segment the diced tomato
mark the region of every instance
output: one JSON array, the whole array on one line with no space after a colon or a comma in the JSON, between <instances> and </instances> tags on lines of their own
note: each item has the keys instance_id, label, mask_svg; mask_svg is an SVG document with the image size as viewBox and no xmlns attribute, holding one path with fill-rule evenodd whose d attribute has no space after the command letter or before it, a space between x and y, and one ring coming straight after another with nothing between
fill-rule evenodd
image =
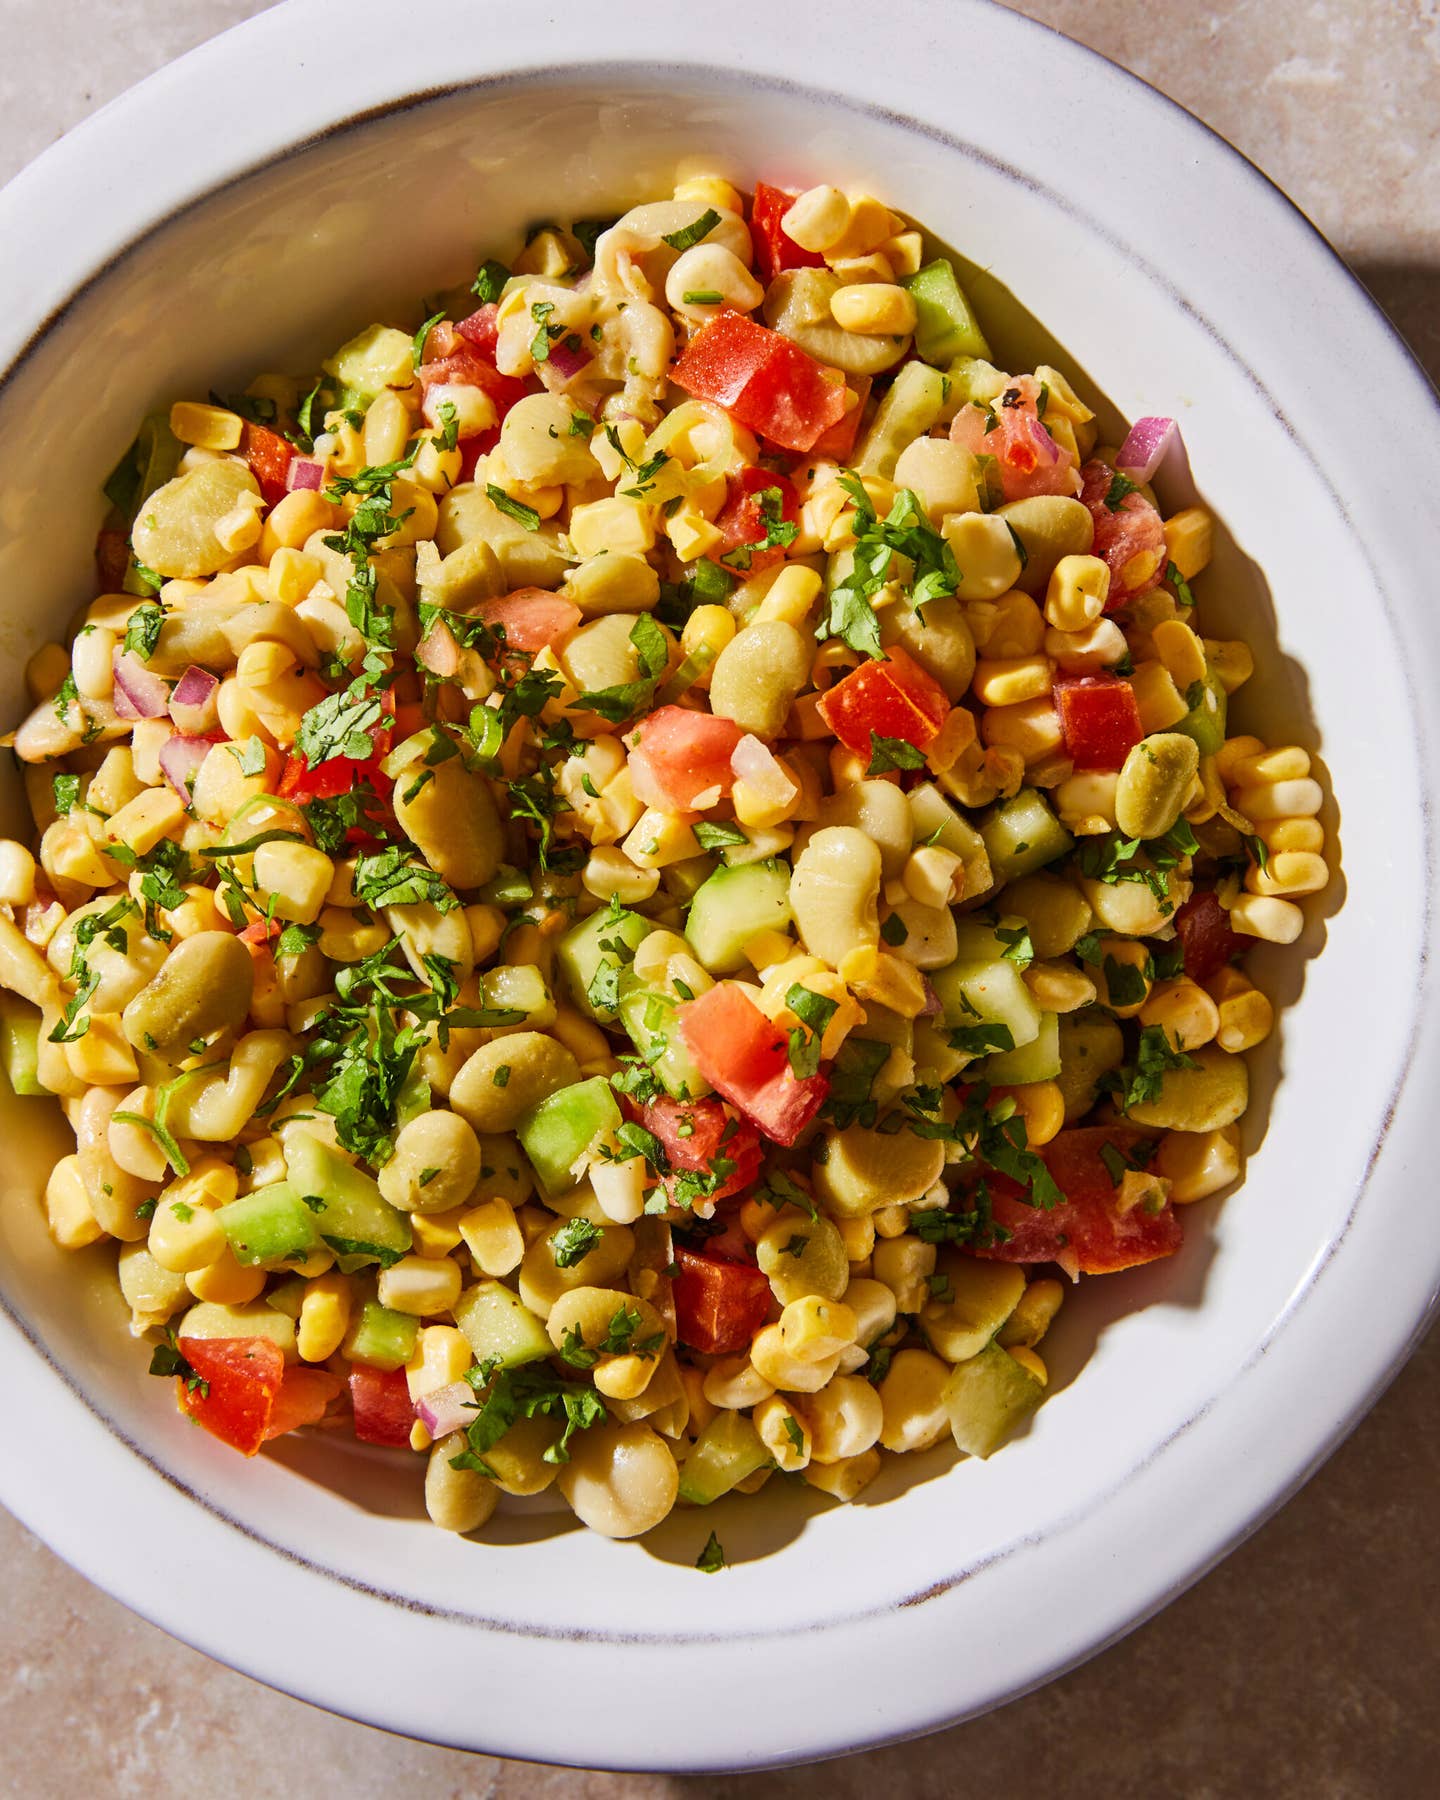
<instances>
[{"instance_id":1,"label":"diced tomato","mask_svg":"<svg viewBox=\"0 0 1440 1800\"><path fill-rule=\"evenodd\" d=\"M1117 1125L1064 1130L1038 1152L1066 1200L1049 1211L1020 1201L1016 1184L1005 1177L989 1174L994 1221L1012 1233L1006 1241L974 1253L986 1259L1023 1263L1056 1262L1072 1274L1115 1272L1174 1254L1182 1245L1184 1228L1173 1204L1152 1213L1140 1205L1122 1214L1116 1202L1117 1186L1100 1153L1108 1144L1128 1160L1147 1135L1131 1127Z\"/></svg>"},{"instance_id":2,"label":"diced tomato","mask_svg":"<svg viewBox=\"0 0 1440 1800\"><path fill-rule=\"evenodd\" d=\"M1006 502L1038 495L1075 495L1078 490L1074 455L1057 444L1038 416L1040 385L1033 376L1026 375L1009 384L1001 395L986 407L973 402L960 408L951 424L950 438L974 455L994 457Z\"/></svg>"},{"instance_id":3,"label":"diced tomato","mask_svg":"<svg viewBox=\"0 0 1440 1800\"><path fill-rule=\"evenodd\" d=\"M461 336L486 358L493 363L498 339L498 303L491 302L483 305L465 318L458 321L456 329Z\"/></svg>"},{"instance_id":4,"label":"diced tomato","mask_svg":"<svg viewBox=\"0 0 1440 1800\"><path fill-rule=\"evenodd\" d=\"M729 1354L745 1350L768 1316L772 1295L768 1278L755 1266L704 1255L677 1246L674 1253L680 1271L672 1280L678 1341L703 1354Z\"/></svg>"},{"instance_id":5,"label":"diced tomato","mask_svg":"<svg viewBox=\"0 0 1440 1800\"><path fill-rule=\"evenodd\" d=\"M460 481L467 482L473 481L479 459L494 449L499 442L500 430L498 426L471 438L460 440L458 445L461 455Z\"/></svg>"},{"instance_id":6,"label":"diced tomato","mask_svg":"<svg viewBox=\"0 0 1440 1800\"><path fill-rule=\"evenodd\" d=\"M934 738L950 712L950 702L941 686L903 651L890 649L885 662L867 660L820 696L818 709L824 721L846 747L869 758L872 734L902 740L924 750Z\"/></svg>"},{"instance_id":7,"label":"diced tomato","mask_svg":"<svg viewBox=\"0 0 1440 1800\"><path fill-rule=\"evenodd\" d=\"M344 1385L340 1378L319 1367L293 1366L285 1369L265 1433L266 1441L300 1428L320 1422L330 1404L341 1392Z\"/></svg>"},{"instance_id":8,"label":"diced tomato","mask_svg":"<svg viewBox=\"0 0 1440 1800\"><path fill-rule=\"evenodd\" d=\"M524 587L480 603L473 611L490 629L503 630L507 649L536 653L574 630L583 618L580 609L557 595L536 587Z\"/></svg>"},{"instance_id":9,"label":"diced tomato","mask_svg":"<svg viewBox=\"0 0 1440 1800\"><path fill-rule=\"evenodd\" d=\"M129 543L125 533L113 530L100 530L96 545L96 566L102 593L112 593L120 590L129 565Z\"/></svg>"},{"instance_id":10,"label":"diced tomato","mask_svg":"<svg viewBox=\"0 0 1440 1800\"><path fill-rule=\"evenodd\" d=\"M725 310L693 337L671 372L675 383L693 396L720 405L738 421L788 451L807 452L845 415L846 389L840 372L825 367L788 339L732 309Z\"/></svg>"},{"instance_id":11,"label":"diced tomato","mask_svg":"<svg viewBox=\"0 0 1440 1800\"><path fill-rule=\"evenodd\" d=\"M727 797L735 782L730 759L743 734L733 720L672 705L662 707L642 721L630 738L629 770L634 794L641 804L672 812L691 811L697 799L714 790Z\"/></svg>"},{"instance_id":12,"label":"diced tomato","mask_svg":"<svg viewBox=\"0 0 1440 1800\"><path fill-rule=\"evenodd\" d=\"M276 790L279 797L303 801L318 798L332 799L349 792L361 781L368 778L374 767L373 759L362 761L341 756L329 758L310 769L304 756L293 753L288 756Z\"/></svg>"},{"instance_id":13,"label":"diced tomato","mask_svg":"<svg viewBox=\"0 0 1440 1800\"><path fill-rule=\"evenodd\" d=\"M786 1035L770 1021L736 982L722 982L677 1010L677 1018L683 1036L699 1068L714 1087L771 1140L791 1146L817 1114L829 1093L829 1079L821 1074L798 1080L790 1068Z\"/></svg>"},{"instance_id":14,"label":"diced tomato","mask_svg":"<svg viewBox=\"0 0 1440 1800\"><path fill-rule=\"evenodd\" d=\"M272 506L285 497L287 473L296 451L283 436L262 426L247 422L243 428L241 449L267 503Z\"/></svg>"},{"instance_id":15,"label":"diced tomato","mask_svg":"<svg viewBox=\"0 0 1440 1800\"><path fill-rule=\"evenodd\" d=\"M1080 497L1095 521L1092 554L1103 559L1111 570L1111 586L1105 611L1113 612L1159 584L1167 563L1163 524L1157 509L1139 492L1126 493L1112 509L1107 500L1116 479L1114 471L1097 459L1083 465Z\"/></svg>"},{"instance_id":16,"label":"diced tomato","mask_svg":"<svg viewBox=\"0 0 1440 1800\"><path fill-rule=\"evenodd\" d=\"M1129 752L1145 736L1132 685L1122 678L1107 676L1058 677L1054 684L1054 698L1063 732L1066 752L1077 769L1119 770Z\"/></svg>"},{"instance_id":17,"label":"diced tomato","mask_svg":"<svg viewBox=\"0 0 1440 1800\"><path fill-rule=\"evenodd\" d=\"M849 462L854 449L866 403L873 385L872 376L851 376L848 385L856 396L856 404L812 446L811 455L841 463Z\"/></svg>"},{"instance_id":18,"label":"diced tomato","mask_svg":"<svg viewBox=\"0 0 1440 1800\"><path fill-rule=\"evenodd\" d=\"M757 182L751 212L750 229L756 262L762 281L767 285L783 270L805 267L824 267L823 255L803 249L784 230L780 221L798 196L763 182Z\"/></svg>"},{"instance_id":19,"label":"diced tomato","mask_svg":"<svg viewBox=\"0 0 1440 1800\"><path fill-rule=\"evenodd\" d=\"M538 389L529 379L506 376L498 372L493 361L493 347L483 351L469 333L447 321L433 328L426 341L427 360L418 368L418 378L427 393L435 385L452 383L479 387L489 394L501 421L518 400ZM476 326L476 334L483 335L483 328Z\"/></svg>"},{"instance_id":20,"label":"diced tomato","mask_svg":"<svg viewBox=\"0 0 1440 1800\"><path fill-rule=\"evenodd\" d=\"M747 556L735 554L747 546L765 545L771 521L798 525L799 507L795 490L789 479L759 467L746 467L727 477L727 502L714 524L723 534L721 560L752 575L783 561L787 549L782 545L752 549ZM767 505L772 517L765 516ZM778 495L778 521L775 517Z\"/></svg>"},{"instance_id":21,"label":"diced tomato","mask_svg":"<svg viewBox=\"0 0 1440 1800\"><path fill-rule=\"evenodd\" d=\"M416 1417L404 1368L384 1371L356 1364L351 1368L349 1381L354 1418L355 1436L363 1442L392 1447L408 1447Z\"/></svg>"},{"instance_id":22,"label":"diced tomato","mask_svg":"<svg viewBox=\"0 0 1440 1800\"><path fill-rule=\"evenodd\" d=\"M1184 972L1191 979L1202 984L1212 980L1244 947L1246 941L1231 928L1228 914L1213 889L1199 889L1175 913L1175 927L1182 946Z\"/></svg>"},{"instance_id":23,"label":"diced tomato","mask_svg":"<svg viewBox=\"0 0 1440 1800\"><path fill-rule=\"evenodd\" d=\"M285 1372L283 1353L271 1339L260 1337L232 1338L180 1338L177 1347L199 1381L191 1387L183 1377L176 1380L178 1406L207 1431L248 1457L256 1454L266 1438Z\"/></svg>"},{"instance_id":24,"label":"diced tomato","mask_svg":"<svg viewBox=\"0 0 1440 1800\"><path fill-rule=\"evenodd\" d=\"M663 1096L634 1110L639 1122L660 1140L673 1171L709 1172L722 1157L736 1166L711 1196L718 1201L743 1192L756 1179L764 1154L754 1128L729 1115L720 1101L710 1098L684 1102ZM667 1191L673 1191L674 1176L664 1178Z\"/></svg>"}]
</instances>

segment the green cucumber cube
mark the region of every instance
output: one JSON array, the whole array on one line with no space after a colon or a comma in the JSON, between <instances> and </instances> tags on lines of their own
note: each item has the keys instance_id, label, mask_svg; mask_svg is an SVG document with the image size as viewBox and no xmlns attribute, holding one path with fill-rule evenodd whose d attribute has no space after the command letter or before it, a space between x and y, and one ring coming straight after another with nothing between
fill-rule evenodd
<instances>
[{"instance_id":1,"label":"green cucumber cube","mask_svg":"<svg viewBox=\"0 0 1440 1800\"><path fill-rule=\"evenodd\" d=\"M951 804L934 784L923 781L907 794L911 812L914 840L917 845L935 844L960 856L964 865L966 900L972 900L988 892L995 883L984 841L980 834Z\"/></svg>"},{"instance_id":2,"label":"green cucumber cube","mask_svg":"<svg viewBox=\"0 0 1440 1800\"><path fill-rule=\"evenodd\" d=\"M717 869L694 894L686 925L686 936L700 964L716 975L734 972L746 964L745 945L764 931L783 931L793 920L789 897L790 870L774 858L760 862Z\"/></svg>"},{"instance_id":3,"label":"green cucumber cube","mask_svg":"<svg viewBox=\"0 0 1440 1800\"><path fill-rule=\"evenodd\" d=\"M576 924L562 936L557 947L557 963L575 1005L588 1017L601 1022L615 1019L616 1007L605 995L614 992L613 983L633 959L634 952L655 927L640 915L623 909L617 919L607 908Z\"/></svg>"},{"instance_id":4,"label":"green cucumber cube","mask_svg":"<svg viewBox=\"0 0 1440 1800\"><path fill-rule=\"evenodd\" d=\"M19 1097L44 1097L51 1092L38 1081L38 1044L41 1018L38 1010L14 994L4 993L0 998L0 1063L13 1093Z\"/></svg>"},{"instance_id":5,"label":"green cucumber cube","mask_svg":"<svg viewBox=\"0 0 1440 1800\"><path fill-rule=\"evenodd\" d=\"M243 1266L300 1261L320 1246L315 1217L298 1191L286 1180L261 1188L218 1209L214 1217L224 1232L236 1261Z\"/></svg>"},{"instance_id":6,"label":"green cucumber cube","mask_svg":"<svg viewBox=\"0 0 1440 1800\"><path fill-rule=\"evenodd\" d=\"M926 434L939 417L946 398L946 378L924 362L912 362L901 366L881 403L852 463L857 473L892 479L900 453L912 442Z\"/></svg>"},{"instance_id":7,"label":"green cucumber cube","mask_svg":"<svg viewBox=\"0 0 1440 1800\"><path fill-rule=\"evenodd\" d=\"M290 1130L286 1138L287 1182L305 1200L322 1202L313 1220L323 1241L355 1267L360 1261L377 1261L388 1266L411 1249L413 1234L408 1217L384 1200L374 1179L357 1167L344 1163L321 1139L301 1130Z\"/></svg>"},{"instance_id":8,"label":"green cucumber cube","mask_svg":"<svg viewBox=\"0 0 1440 1800\"><path fill-rule=\"evenodd\" d=\"M464 1291L454 1309L456 1322L470 1343L478 1363L490 1362L500 1367L511 1368L551 1356L555 1353L542 1320L521 1301L518 1295L498 1280L487 1279Z\"/></svg>"},{"instance_id":9,"label":"green cucumber cube","mask_svg":"<svg viewBox=\"0 0 1440 1800\"><path fill-rule=\"evenodd\" d=\"M384 1371L393 1371L403 1367L414 1354L420 1323L418 1317L393 1311L373 1299L364 1303L349 1327L341 1347L348 1360Z\"/></svg>"},{"instance_id":10,"label":"green cucumber cube","mask_svg":"<svg viewBox=\"0 0 1440 1800\"><path fill-rule=\"evenodd\" d=\"M680 1470L679 1497L695 1505L709 1505L772 1460L750 1419L732 1411L722 1411L702 1430Z\"/></svg>"},{"instance_id":11,"label":"green cucumber cube","mask_svg":"<svg viewBox=\"0 0 1440 1800\"><path fill-rule=\"evenodd\" d=\"M1030 1042L1006 1052L995 1053L971 1066L970 1075L994 1085L1017 1086L1054 1079L1061 1070L1059 1031L1059 1015L1052 1012L1042 1012L1038 1035Z\"/></svg>"},{"instance_id":12,"label":"green cucumber cube","mask_svg":"<svg viewBox=\"0 0 1440 1800\"><path fill-rule=\"evenodd\" d=\"M572 1189L583 1177L588 1155L598 1140L621 1123L621 1113L607 1077L599 1075L557 1091L530 1109L519 1121L516 1133L534 1169L543 1194L552 1197Z\"/></svg>"},{"instance_id":13,"label":"green cucumber cube","mask_svg":"<svg viewBox=\"0 0 1440 1800\"><path fill-rule=\"evenodd\" d=\"M941 1394L957 1446L964 1452L983 1459L1000 1447L1038 1406L1043 1396L1042 1384L1004 1350L991 1343L972 1358L955 1367Z\"/></svg>"},{"instance_id":14,"label":"green cucumber cube","mask_svg":"<svg viewBox=\"0 0 1440 1800\"><path fill-rule=\"evenodd\" d=\"M1062 856L1073 848L1074 841L1038 791L1028 787L995 807L980 828L996 882L1003 884L1027 875Z\"/></svg>"},{"instance_id":15,"label":"green cucumber cube","mask_svg":"<svg viewBox=\"0 0 1440 1800\"><path fill-rule=\"evenodd\" d=\"M1226 690L1217 676L1208 672L1206 677L1195 685L1199 690L1186 716L1168 729L1192 737L1202 756L1214 755L1221 747L1225 739L1227 727L1228 698Z\"/></svg>"},{"instance_id":16,"label":"green cucumber cube","mask_svg":"<svg viewBox=\"0 0 1440 1800\"><path fill-rule=\"evenodd\" d=\"M1040 1034L1042 1014L1025 985L1017 966L1001 957L963 956L930 976L940 1001L945 1026L953 1030L985 1024L1003 1024L1011 1033L1011 1051L1034 1042Z\"/></svg>"},{"instance_id":17,"label":"green cucumber cube","mask_svg":"<svg viewBox=\"0 0 1440 1800\"><path fill-rule=\"evenodd\" d=\"M639 1056L649 1065L667 1093L676 1098L700 1098L712 1093L711 1085L702 1075L681 1035L676 1019L679 1001L643 984L629 972L621 981L620 1019Z\"/></svg>"},{"instance_id":18,"label":"green cucumber cube","mask_svg":"<svg viewBox=\"0 0 1440 1800\"><path fill-rule=\"evenodd\" d=\"M915 334L915 349L922 361L945 367L958 355L989 359L990 349L968 299L958 283L953 266L947 259L938 258L901 282L915 300L918 316Z\"/></svg>"}]
</instances>

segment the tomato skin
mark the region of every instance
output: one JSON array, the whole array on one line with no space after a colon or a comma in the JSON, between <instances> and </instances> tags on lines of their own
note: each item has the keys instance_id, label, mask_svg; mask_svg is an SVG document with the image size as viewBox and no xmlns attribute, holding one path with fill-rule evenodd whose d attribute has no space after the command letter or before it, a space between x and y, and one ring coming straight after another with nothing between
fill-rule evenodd
<instances>
[{"instance_id":1,"label":"tomato skin","mask_svg":"<svg viewBox=\"0 0 1440 1800\"><path fill-rule=\"evenodd\" d=\"M1184 971L1191 979L1203 984L1214 978L1245 946L1245 940L1234 931L1229 922L1229 916L1212 889L1200 889L1175 912L1175 927L1182 946Z\"/></svg>"},{"instance_id":2,"label":"tomato skin","mask_svg":"<svg viewBox=\"0 0 1440 1800\"><path fill-rule=\"evenodd\" d=\"M1130 751L1145 735L1132 684L1116 676L1059 677L1054 684L1054 697L1068 754L1077 769L1119 770Z\"/></svg>"},{"instance_id":3,"label":"tomato skin","mask_svg":"<svg viewBox=\"0 0 1440 1800\"><path fill-rule=\"evenodd\" d=\"M531 653L544 649L567 635L580 624L582 616L579 608L548 591L534 587L525 587L480 603L473 611L488 627L504 630L506 648Z\"/></svg>"},{"instance_id":4,"label":"tomato skin","mask_svg":"<svg viewBox=\"0 0 1440 1800\"><path fill-rule=\"evenodd\" d=\"M1116 1187L1100 1153L1109 1144L1129 1158L1136 1146L1153 1135L1124 1125L1072 1128L1061 1132L1038 1152L1066 1200L1049 1211L1021 1202L1015 1182L989 1174L994 1220L1012 1233L1007 1241L972 1252L983 1259L1022 1263L1057 1262L1069 1272L1091 1274L1116 1272L1175 1254L1183 1243L1183 1229L1177 1209L1171 1204L1152 1214L1138 1207L1122 1215L1116 1204Z\"/></svg>"},{"instance_id":5,"label":"tomato skin","mask_svg":"<svg viewBox=\"0 0 1440 1800\"><path fill-rule=\"evenodd\" d=\"M759 496L772 490L780 495L782 521L798 526L799 506L795 488L788 479L762 468L748 467L727 476L727 502L714 523L724 536L720 559L730 566L753 575L784 560L787 548L777 545L751 551L748 561L731 560L734 553L745 546L763 544L768 534Z\"/></svg>"},{"instance_id":6,"label":"tomato skin","mask_svg":"<svg viewBox=\"0 0 1440 1800\"><path fill-rule=\"evenodd\" d=\"M950 438L975 455L993 456L1006 502L1039 495L1075 495L1077 488L1074 457L1058 445L1038 416L1040 385L1033 376L1023 376L1008 385L1003 394L986 409L974 404L963 406L952 421Z\"/></svg>"},{"instance_id":7,"label":"tomato skin","mask_svg":"<svg viewBox=\"0 0 1440 1800\"><path fill-rule=\"evenodd\" d=\"M674 705L662 707L644 719L626 741L630 744L629 767L634 793L642 804L673 812L691 811L697 798L718 786L722 796L729 796L735 780L730 759L743 734L734 721Z\"/></svg>"},{"instance_id":8,"label":"tomato skin","mask_svg":"<svg viewBox=\"0 0 1440 1800\"><path fill-rule=\"evenodd\" d=\"M685 1102L664 1096L633 1109L640 1124L659 1139L674 1171L710 1171L718 1157L734 1162L736 1167L712 1196L717 1201L742 1193L756 1179L764 1156L756 1131L739 1119L731 1119L721 1102L711 1097ZM674 1176L663 1178L667 1192L674 1193ZM682 1135L681 1126L690 1126L689 1135Z\"/></svg>"},{"instance_id":9,"label":"tomato skin","mask_svg":"<svg viewBox=\"0 0 1440 1800\"><path fill-rule=\"evenodd\" d=\"M498 303L492 302L480 306L471 314L456 323L456 331L484 357L493 363L498 339Z\"/></svg>"},{"instance_id":10,"label":"tomato skin","mask_svg":"<svg viewBox=\"0 0 1440 1800\"><path fill-rule=\"evenodd\" d=\"M810 454L817 458L826 458L843 464L850 461L857 440L865 406L873 385L873 379L870 375L856 376L851 375L846 383L857 396L856 404L812 446Z\"/></svg>"},{"instance_id":11,"label":"tomato skin","mask_svg":"<svg viewBox=\"0 0 1440 1800\"><path fill-rule=\"evenodd\" d=\"M748 1349L754 1334L765 1324L773 1297L767 1277L755 1266L703 1255L678 1246L673 1253L680 1272L671 1280L679 1342L703 1354L729 1354Z\"/></svg>"},{"instance_id":12,"label":"tomato skin","mask_svg":"<svg viewBox=\"0 0 1440 1800\"><path fill-rule=\"evenodd\" d=\"M243 428L241 448L266 502L272 506L285 497L287 473L296 451L285 438L263 426L246 422Z\"/></svg>"},{"instance_id":13,"label":"tomato skin","mask_svg":"<svg viewBox=\"0 0 1440 1800\"><path fill-rule=\"evenodd\" d=\"M266 1438L285 1373L283 1353L271 1339L259 1337L235 1338L179 1338L177 1348L209 1391L188 1388L184 1378L176 1378L178 1407L213 1436L247 1456L255 1456Z\"/></svg>"},{"instance_id":14,"label":"tomato skin","mask_svg":"<svg viewBox=\"0 0 1440 1800\"><path fill-rule=\"evenodd\" d=\"M1083 466L1080 498L1090 511L1095 525L1091 554L1105 561L1111 572L1111 585L1105 611L1110 614L1159 584L1167 562L1163 524L1156 508L1139 492L1128 493L1113 511L1105 502L1115 473L1104 463L1094 459ZM1142 579L1127 582L1121 574L1133 559L1147 553L1155 558L1151 572Z\"/></svg>"},{"instance_id":15,"label":"tomato skin","mask_svg":"<svg viewBox=\"0 0 1440 1800\"><path fill-rule=\"evenodd\" d=\"M349 1378L356 1438L363 1442L389 1447L409 1447L415 1415L404 1368L386 1372L357 1364L351 1368Z\"/></svg>"},{"instance_id":16,"label":"tomato skin","mask_svg":"<svg viewBox=\"0 0 1440 1800\"><path fill-rule=\"evenodd\" d=\"M680 1029L699 1069L716 1089L767 1137L785 1146L793 1145L824 1104L831 1084L823 1073L798 1080L790 1068L786 1036L765 1016L737 983L724 981L676 1010Z\"/></svg>"},{"instance_id":17,"label":"tomato skin","mask_svg":"<svg viewBox=\"0 0 1440 1800\"><path fill-rule=\"evenodd\" d=\"M696 333L670 373L675 383L692 396L720 405L738 421L784 449L804 453L844 417L846 389L837 371L828 370L787 338L729 308Z\"/></svg>"},{"instance_id":18,"label":"tomato skin","mask_svg":"<svg viewBox=\"0 0 1440 1800\"><path fill-rule=\"evenodd\" d=\"M433 328L426 340L427 359L418 369L417 376L426 392L434 385L453 383L481 387L494 402L498 419L502 420L516 401L540 389L529 379L502 375L495 367L492 346L482 349L475 339L484 339L485 330L476 313L457 327L445 321Z\"/></svg>"},{"instance_id":19,"label":"tomato skin","mask_svg":"<svg viewBox=\"0 0 1440 1800\"><path fill-rule=\"evenodd\" d=\"M129 544L127 535L120 531L102 529L97 536L96 549L96 564L101 591L107 593L120 591L129 563Z\"/></svg>"},{"instance_id":20,"label":"tomato skin","mask_svg":"<svg viewBox=\"0 0 1440 1800\"><path fill-rule=\"evenodd\" d=\"M807 267L824 267L823 255L803 249L784 230L780 221L798 196L763 182L756 182L750 222L750 231L757 265L763 282L767 285L783 270Z\"/></svg>"},{"instance_id":21,"label":"tomato skin","mask_svg":"<svg viewBox=\"0 0 1440 1800\"><path fill-rule=\"evenodd\" d=\"M270 1421L265 1432L266 1441L308 1425L319 1423L331 1403L343 1390L343 1382L324 1368L302 1366L286 1367L273 1406Z\"/></svg>"},{"instance_id":22,"label":"tomato skin","mask_svg":"<svg viewBox=\"0 0 1440 1800\"><path fill-rule=\"evenodd\" d=\"M902 651L891 648L886 662L866 661L823 694L817 707L824 721L846 747L868 758L871 750L871 733L903 740L923 750L934 739L950 710L950 701L939 684Z\"/></svg>"}]
</instances>

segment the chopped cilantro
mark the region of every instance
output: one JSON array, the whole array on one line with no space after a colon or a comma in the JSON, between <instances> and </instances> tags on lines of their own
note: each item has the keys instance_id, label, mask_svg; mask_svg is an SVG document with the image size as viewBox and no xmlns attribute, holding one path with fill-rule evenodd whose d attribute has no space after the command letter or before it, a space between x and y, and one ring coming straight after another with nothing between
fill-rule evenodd
<instances>
[{"instance_id":1,"label":"chopped cilantro","mask_svg":"<svg viewBox=\"0 0 1440 1800\"><path fill-rule=\"evenodd\" d=\"M701 242L721 222L719 212L708 207L696 220L672 233L662 235L662 241L672 249L683 252Z\"/></svg>"}]
</instances>

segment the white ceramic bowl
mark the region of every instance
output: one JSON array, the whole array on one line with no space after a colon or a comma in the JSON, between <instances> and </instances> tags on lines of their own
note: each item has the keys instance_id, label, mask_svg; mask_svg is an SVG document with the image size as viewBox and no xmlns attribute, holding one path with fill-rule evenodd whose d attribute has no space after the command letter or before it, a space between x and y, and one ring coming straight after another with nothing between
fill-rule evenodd
<instances>
[{"instance_id":1,"label":"white ceramic bowl","mask_svg":"<svg viewBox=\"0 0 1440 1800\"><path fill-rule=\"evenodd\" d=\"M519 0L397 11L385 0L301 1L260 17L159 74L62 141L0 196L0 457L0 714L17 716L23 656L87 597L98 485L147 406L313 357L387 307L402 315L537 216L595 214L664 188L680 158L799 185L821 177L872 187L994 274L976 294L1013 366L1031 366L1036 342L994 283L1060 335L1065 365L1124 412L1179 415L1199 489L1226 527L1202 594L1207 625L1256 640L1261 672L1237 711L1311 743L1332 786L1341 871L1299 954L1258 957L1262 977L1290 1002L1259 1065L1248 1180L1225 1204L1196 1208L1176 1262L1084 1287L1048 1344L1056 1390L1027 1436L986 1465L914 1458L847 1509L780 1496L676 1516L647 1543L605 1543L553 1515L516 1518L476 1545L422 1522L418 1467L332 1444L290 1444L248 1465L184 1424L124 1332L99 1251L68 1259L49 1248L34 1200L64 1133L36 1102L7 1103L0 1247L0 1499L87 1575L169 1630L249 1673L320 1704L413 1735L532 1759L687 1770L797 1760L924 1731L1037 1685L1162 1605L1275 1507L1353 1424L1421 1330L1440 1270L1440 1212L1414 1178L1429 1162L1437 1034L1426 948L1436 757L1420 702L1437 668L1440 454L1433 395L1382 317L1307 223L1239 156L1154 92L1066 41L988 4L831 3L824 25L757 0L729 0L719 27L703 9L633 0L556 12ZM712 1525L736 1566L712 1579L691 1566Z\"/></svg>"}]
</instances>

